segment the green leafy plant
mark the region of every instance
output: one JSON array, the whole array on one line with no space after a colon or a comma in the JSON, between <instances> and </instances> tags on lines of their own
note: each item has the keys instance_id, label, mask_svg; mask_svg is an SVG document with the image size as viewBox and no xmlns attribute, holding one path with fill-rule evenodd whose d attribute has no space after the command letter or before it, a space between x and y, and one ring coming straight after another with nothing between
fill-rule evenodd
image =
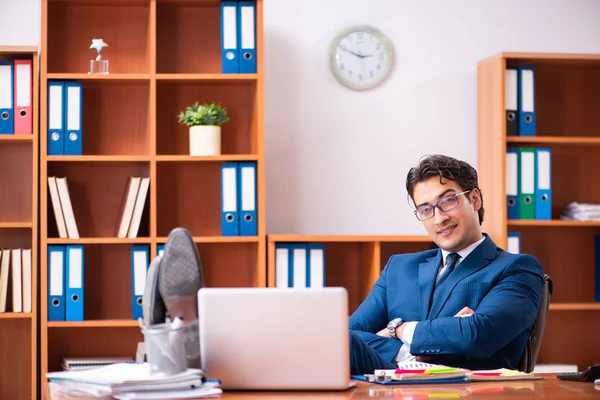
<instances>
[{"instance_id":1,"label":"green leafy plant","mask_svg":"<svg viewBox=\"0 0 600 400\"><path fill-rule=\"evenodd\" d=\"M213 102L209 104L199 104L197 101L195 104L186 108L186 110L179 113L178 118L179 123L192 127L193 126L198 126L202 125L209 126L220 126L228 122L229 120L227 109L217 103Z\"/></svg>"}]
</instances>

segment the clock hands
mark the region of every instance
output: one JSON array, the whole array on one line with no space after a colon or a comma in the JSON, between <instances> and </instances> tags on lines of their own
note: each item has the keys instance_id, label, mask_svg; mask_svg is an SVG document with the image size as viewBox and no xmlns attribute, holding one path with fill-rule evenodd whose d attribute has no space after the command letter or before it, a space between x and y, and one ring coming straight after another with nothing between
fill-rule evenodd
<instances>
[{"instance_id":1,"label":"clock hands","mask_svg":"<svg viewBox=\"0 0 600 400\"><path fill-rule=\"evenodd\" d=\"M342 50L347 52L361 59L368 57L372 57L374 55L364 55L358 54L349 50L344 47L341 47Z\"/></svg>"}]
</instances>

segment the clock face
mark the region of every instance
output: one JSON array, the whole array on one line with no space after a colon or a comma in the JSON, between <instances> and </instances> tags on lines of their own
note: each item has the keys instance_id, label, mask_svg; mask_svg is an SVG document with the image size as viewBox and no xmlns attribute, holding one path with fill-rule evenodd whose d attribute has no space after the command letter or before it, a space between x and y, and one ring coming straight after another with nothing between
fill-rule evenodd
<instances>
[{"instance_id":1,"label":"clock face","mask_svg":"<svg viewBox=\"0 0 600 400\"><path fill-rule=\"evenodd\" d=\"M377 86L384 81L391 71L393 65L394 57L392 46L389 40L378 30L368 27L357 27L344 31L333 40L330 50L331 54L330 67L335 77L340 83L353 90L366 90Z\"/></svg>"}]
</instances>

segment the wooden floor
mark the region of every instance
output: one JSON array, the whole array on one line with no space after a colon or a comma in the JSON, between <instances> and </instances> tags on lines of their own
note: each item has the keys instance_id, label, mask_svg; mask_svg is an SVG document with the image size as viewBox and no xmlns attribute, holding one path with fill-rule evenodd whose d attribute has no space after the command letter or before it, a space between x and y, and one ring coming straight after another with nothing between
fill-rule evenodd
<instances>
[{"instance_id":1,"label":"wooden floor","mask_svg":"<svg viewBox=\"0 0 600 400\"><path fill-rule=\"evenodd\" d=\"M460 398L467 397L471 398L492 399L506 398L513 399L530 399L534 398L555 399L566 399L593 398L600 399L600 386L592 383L585 383L564 381L556 379L554 375L542 375L544 379L537 381L505 382L479 382L468 384L426 385L382 385L357 382L356 387L344 391L334 392L224 392L220 398L226 400L256 400L261 399L276 400L291 399L332 400L337 399L341 400L376 399L406 399L449 398ZM53 400L82 400L87 398L55 395L51 397L48 385L46 391L47 398Z\"/></svg>"}]
</instances>

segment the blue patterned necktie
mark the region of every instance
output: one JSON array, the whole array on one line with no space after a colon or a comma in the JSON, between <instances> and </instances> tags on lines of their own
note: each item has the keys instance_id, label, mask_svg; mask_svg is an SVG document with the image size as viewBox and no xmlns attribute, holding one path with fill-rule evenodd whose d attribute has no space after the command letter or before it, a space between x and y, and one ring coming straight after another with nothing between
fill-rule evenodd
<instances>
[{"instance_id":1,"label":"blue patterned necktie","mask_svg":"<svg viewBox=\"0 0 600 400\"><path fill-rule=\"evenodd\" d=\"M435 294L442 285L449 275L451 274L461 256L457 253L451 253L447 255L446 262L446 267L440 276L437 280L435 285L434 296L435 298Z\"/></svg>"}]
</instances>

